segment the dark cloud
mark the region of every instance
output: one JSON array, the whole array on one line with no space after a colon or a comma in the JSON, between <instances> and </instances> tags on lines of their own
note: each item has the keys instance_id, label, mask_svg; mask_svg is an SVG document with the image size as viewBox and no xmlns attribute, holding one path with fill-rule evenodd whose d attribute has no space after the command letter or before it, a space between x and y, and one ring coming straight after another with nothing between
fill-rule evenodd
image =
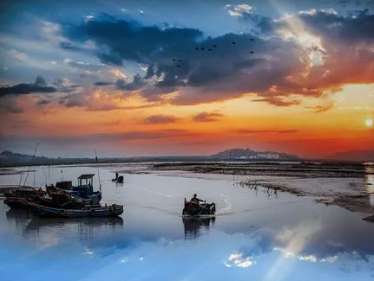
<instances>
[{"instance_id":1,"label":"dark cloud","mask_svg":"<svg viewBox=\"0 0 374 281\"><path fill-rule=\"evenodd\" d=\"M370 14L368 10L361 10L349 16L340 15L336 13L325 11L316 11L313 13L301 13L299 16L302 20L313 32L322 36L328 41L343 42L352 44L353 43L361 42L374 43L374 15Z\"/></svg>"},{"instance_id":2,"label":"dark cloud","mask_svg":"<svg viewBox=\"0 0 374 281\"><path fill-rule=\"evenodd\" d=\"M125 90L133 90L145 86L146 81L149 87L144 93L151 94L153 89L157 93L157 88L161 88L165 92L169 92L181 87L189 86L194 87L204 86L228 77L234 77L240 70L252 68L263 60L254 58L251 52L260 47L263 43L259 42L254 46L253 36L246 34L227 34L216 38L204 37L201 31L188 28L160 28L156 26L143 26L134 22L116 19L107 16L93 19L78 26L70 25L64 28L65 35L71 40L79 41L92 40L99 46L97 56L105 63L120 65L125 61L134 61L148 66L146 75L142 78L137 74L131 84L119 79L117 86Z\"/></svg>"},{"instance_id":3,"label":"dark cloud","mask_svg":"<svg viewBox=\"0 0 374 281\"><path fill-rule=\"evenodd\" d=\"M162 59L169 60L171 55L181 55L190 48L190 45L203 35L200 31L193 29L189 29L171 28L163 30L155 26L142 26L135 22L118 19L105 15L100 18L95 18L78 26L72 25L65 26L64 31L65 35L71 39L84 42L87 40L94 40L99 46L98 56L105 62L121 65L124 60L128 60L151 64L154 59L158 60ZM184 44L185 48L181 48Z\"/></svg>"},{"instance_id":4,"label":"dark cloud","mask_svg":"<svg viewBox=\"0 0 374 281\"><path fill-rule=\"evenodd\" d=\"M102 81L98 81L93 84L96 86L109 86L114 84L112 82Z\"/></svg>"},{"instance_id":5,"label":"dark cloud","mask_svg":"<svg viewBox=\"0 0 374 281\"><path fill-rule=\"evenodd\" d=\"M60 42L60 47L66 50L73 51L80 51L84 50L82 48L75 45L70 42L62 41L64 42Z\"/></svg>"},{"instance_id":6,"label":"dark cloud","mask_svg":"<svg viewBox=\"0 0 374 281\"><path fill-rule=\"evenodd\" d=\"M288 22L283 19L277 21L258 15L251 11L243 14L242 19L251 23L250 33L236 34L230 33L215 37L207 37L200 30L188 28L177 28L150 26L145 26L135 22L107 16L97 17L81 24L63 26L63 34L73 42L83 43L90 39L97 46L96 55L103 63L121 65L128 61L148 66L145 75L136 74L131 82L119 80L115 83L117 88L126 91L139 91L147 100L157 101L162 95L175 91L179 91L171 102L175 104L194 104L214 101L237 97L245 93L254 93L260 96L257 100L267 102L277 106L287 106L300 104L300 99L293 96L320 97L326 89L338 88L347 83L374 83L374 53L370 50L374 35L374 16L365 11L350 15L340 15L330 11L312 11L292 15L305 23L307 30L320 37L324 48L302 46L295 40L284 39L276 31L282 28L290 28ZM311 66L307 54L311 52L317 53L325 58L321 65ZM356 72L352 74L352 65L359 65Z\"/></svg>"},{"instance_id":7,"label":"dark cloud","mask_svg":"<svg viewBox=\"0 0 374 281\"><path fill-rule=\"evenodd\" d=\"M217 121L223 117L224 115L220 113L216 113L212 112L211 113L207 112L202 112L193 117L193 120L197 122L213 122Z\"/></svg>"},{"instance_id":8,"label":"dark cloud","mask_svg":"<svg viewBox=\"0 0 374 281\"><path fill-rule=\"evenodd\" d=\"M147 124L165 124L174 123L179 120L178 119L177 117L170 115L152 115L148 117L143 121Z\"/></svg>"},{"instance_id":9,"label":"dark cloud","mask_svg":"<svg viewBox=\"0 0 374 281\"><path fill-rule=\"evenodd\" d=\"M10 86L0 87L0 97L2 97L8 95L22 95L36 93L52 93L57 91L56 87L48 86L47 84L45 80L45 79L40 76L38 76L35 81L34 83L29 84L25 83L17 84L13 86Z\"/></svg>"}]
</instances>

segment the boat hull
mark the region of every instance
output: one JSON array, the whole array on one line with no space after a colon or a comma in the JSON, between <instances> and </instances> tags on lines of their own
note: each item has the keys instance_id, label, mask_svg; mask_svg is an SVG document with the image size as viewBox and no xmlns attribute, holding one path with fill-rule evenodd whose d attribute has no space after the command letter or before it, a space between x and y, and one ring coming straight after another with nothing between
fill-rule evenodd
<instances>
[{"instance_id":1,"label":"boat hull","mask_svg":"<svg viewBox=\"0 0 374 281\"><path fill-rule=\"evenodd\" d=\"M123 213L123 206L119 205L114 205L102 207L95 207L83 209L67 209L47 207L42 205L40 205L33 203L29 203L32 209L38 216L45 217L73 218L86 217L117 217Z\"/></svg>"},{"instance_id":2,"label":"boat hull","mask_svg":"<svg viewBox=\"0 0 374 281\"><path fill-rule=\"evenodd\" d=\"M24 198L14 197L6 197L3 202L11 208L22 209L27 209L30 207L29 204L28 200Z\"/></svg>"}]
</instances>

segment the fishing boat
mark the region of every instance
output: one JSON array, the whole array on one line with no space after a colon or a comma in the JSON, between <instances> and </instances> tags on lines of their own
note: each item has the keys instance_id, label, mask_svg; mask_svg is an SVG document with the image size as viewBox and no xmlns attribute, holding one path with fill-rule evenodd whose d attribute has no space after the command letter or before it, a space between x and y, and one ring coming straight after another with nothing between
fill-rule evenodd
<instances>
[{"instance_id":1,"label":"fishing boat","mask_svg":"<svg viewBox=\"0 0 374 281\"><path fill-rule=\"evenodd\" d=\"M123 206L115 204L102 206L86 206L80 209L73 209L55 208L30 202L29 205L32 209L38 216L45 217L67 218L90 217L117 217L123 213Z\"/></svg>"},{"instance_id":2,"label":"fishing boat","mask_svg":"<svg viewBox=\"0 0 374 281\"><path fill-rule=\"evenodd\" d=\"M194 200L187 201L189 200L184 199L184 207L182 213L183 217L189 217L187 216L196 217L204 217L214 216L216 211L215 207L215 203L207 203L204 201L203 203L197 202L192 201Z\"/></svg>"},{"instance_id":3,"label":"fishing boat","mask_svg":"<svg viewBox=\"0 0 374 281\"><path fill-rule=\"evenodd\" d=\"M98 205L96 204L92 204L91 200L86 200L68 193L58 191L48 194L44 191L40 189L30 188L18 188L6 193L4 203L8 205L10 208L21 209L30 209L30 202L51 207L61 208L78 209L83 207L87 205Z\"/></svg>"}]
</instances>

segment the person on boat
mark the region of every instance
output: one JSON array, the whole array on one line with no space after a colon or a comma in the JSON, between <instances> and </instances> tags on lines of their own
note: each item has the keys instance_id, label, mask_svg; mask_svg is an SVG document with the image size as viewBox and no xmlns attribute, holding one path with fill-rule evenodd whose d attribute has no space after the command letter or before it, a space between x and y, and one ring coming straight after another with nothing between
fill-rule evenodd
<instances>
[{"instance_id":1,"label":"person on boat","mask_svg":"<svg viewBox=\"0 0 374 281\"><path fill-rule=\"evenodd\" d=\"M197 194L194 194L190 201L192 203L198 205L201 203L199 202L205 202L205 201L197 197Z\"/></svg>"}]
</instances>

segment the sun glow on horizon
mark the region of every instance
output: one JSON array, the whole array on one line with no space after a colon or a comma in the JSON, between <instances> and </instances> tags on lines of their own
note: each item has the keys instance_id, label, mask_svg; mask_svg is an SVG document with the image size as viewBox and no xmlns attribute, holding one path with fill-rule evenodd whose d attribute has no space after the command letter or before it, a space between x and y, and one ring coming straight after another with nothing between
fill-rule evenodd
<instances>
[{"instance_id":1,"label":"sun glow on horizon","mask_svg":"<svg viewBox=\"0 0 374 281\"><path fill-rule=\"evenodd\" d=\"M374 123L373 119L371 118L367 118L365 121L365 123L366 127L371 128L373 127Z\"/></svg>"}]
</instances>

